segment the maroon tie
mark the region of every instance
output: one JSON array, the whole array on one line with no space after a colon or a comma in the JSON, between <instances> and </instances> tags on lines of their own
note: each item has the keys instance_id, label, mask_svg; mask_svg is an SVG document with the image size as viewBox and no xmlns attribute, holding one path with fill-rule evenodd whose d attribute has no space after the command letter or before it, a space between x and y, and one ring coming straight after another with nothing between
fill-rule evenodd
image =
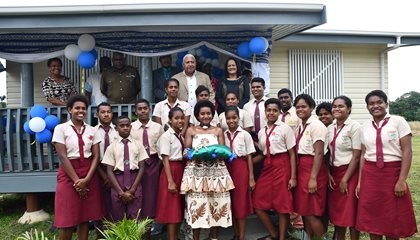
<instances>
[{"instance_id":1,"label":"maroon tie","mask_svg":"<svg viewBox=\"0 0 420 240\"><path fill-rule=\"evenodd\" d=\"M256 105L254 115L254 121L255 131L257 134L260 130L260 116L259 103L263 100L255 100Z\"/></svg>"},{"instance_id":2,"label":"maroon tie","mask_svg":"<svg viewBox=\"0 0 420 240\"><path fill-rule=\"evenodd\" d=\"M127 191L128 190L129 190L131 186L130 179L130 166L129 149L128 144L129 140L126 138L124 139L122 139L122 141L124 145L124 164L123 181L123 185Z\"/></svg>"},{"instance_id":3,"label":"maroon tie","mask_svg":"<svg viewBox=\"0 0 420 240\"><path fill-rule=\"evenodd\" d=\"M83 161L84 159L84 146L83 135L85 131L86 127L84 125L81 127L83 132L79 133L74 125L71 125L71 126L77 135L78 139L78 144L80 157L80 161Z\"/></svg>"},{"instance_id":4,"label":"maroon tie","mask_svg":"<svg viewBox=\"0 0 420 240\"><path fill-rule=\"evenodd\" d=\"M142 125L143 131L142 139L143 143L143 145L148 155L150 156L150 147L148 138L148 134L146 125Z\"/></svg>"},{"instance_id":5,"label":"maroon tie","mask_svg":"<svg viewBox=\"0 0 420 240\"><path fill-rule=\"evenodd\" d=\"M285 122L285 117L286 119L287 112L283 112L281 113L282 115L281 121L284 122Z\"/></svg>"},{"instance_id":6,"label":"maroon tie","mask_svg":"<svg viewBox=\"0 0 420 240\"><path fill-rule=\"evenodd\" d=\"M101 125L101 126L105 132L104 143L104 154L106 150L110 144L109 132L111 128L111 126L107 126Z\"/></svg>"},{"instance_id":7,"label":"maroon tie","mask_svg":"<svg viewBox=\"0 0 420 240\"><path fill-rule=\"evenodd\" d=\"M269 138L272 133L273 132L277 125L275 123L268 134L267 132L268 128L268 125L265 130L266 138L266 156L267 164L270 165L271 165L271 161L270 144L271 146Z\"/></svg>"},{"instance_id":8,"label":"maroon tie","mask_svg":"<svg viewBox=\"0 0 420 240\"><path fill-rule=\"evenodd\" d=\"M176 137L180 142L182 146L182 153L184 150L184 144L183 137L179 134L176 133L174 134Z\"/></svg>"},{"instance_id":9,"label":"maroon tie","mask_svg":"<svg viewBox=\"0 0 420 240\"><path fill-rule=\"evenodd\" d=\"M376 166L379 168L383 168L384 166L384 158L382 140L381 135L381 131L384 126L388 123L389 119L389 117L385 118L381 127L379 128L378 129L373 120L372 123L373 126L376 130Z\"/></svg>"},{"instance_id":10,"label":"maroon tie","mask_svg":"<svg viewBox=\"0 0 420 240\"><path fill-rule=\"evenodd\" d=\"M335 154L336 140L339 134L344 127L346 125L343 125L339 130L337 133L337 128L334 128L334 134L333 138L331 142L331 164L333 165L334 160L335 158Z\"/></svg>"},{"instance_id":11,"label":"maroon tie","mask_svg":"<svg viewBox=\"0 0 420 240\"><path fill-rule=\"evenodd\" d=\"M236 131L233 136L233 139L230 132L228 130L227 134L228 140L229 138L230 145L230 149L232 153L234 153L233 146L234 139L235 139L239 132L240 131Z\"/></svg>"},{"instance_id":12,"label":"maroon tie","mask_svg":"<svg viewBox=\"0 0 420 240\"><path fill-rule=\"evenodd\" d=\"M301 130L300 132L301 128L299 125L298 134L296 138L296 153L298 156L299 144L304 132L305 132L307 125L306 123L302 131Z\"/></svg>"}]
</instances>

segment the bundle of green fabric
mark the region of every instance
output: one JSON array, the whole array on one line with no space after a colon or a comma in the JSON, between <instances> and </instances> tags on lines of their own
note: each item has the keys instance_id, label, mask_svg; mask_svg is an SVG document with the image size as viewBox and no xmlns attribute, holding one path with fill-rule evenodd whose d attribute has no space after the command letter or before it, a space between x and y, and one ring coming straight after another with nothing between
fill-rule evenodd
<instances>
[{"instance_id":1,"label":"bundle of green fabric","mask_svg":"<svg viewBox=\"0 0 420 240\"><path fill-rule=\"evenodd\" d=\"M186 158L190 160L199 159L205 161L213 161L217 159L227 159L230 163L233 159L237 158L236 154L232 153L229 148L228 146L217 144L219 145L211 145L206 147L202 147L196 150L192 149L189 148L185 149L186 153Z\"/></svg>"}]
</instances>

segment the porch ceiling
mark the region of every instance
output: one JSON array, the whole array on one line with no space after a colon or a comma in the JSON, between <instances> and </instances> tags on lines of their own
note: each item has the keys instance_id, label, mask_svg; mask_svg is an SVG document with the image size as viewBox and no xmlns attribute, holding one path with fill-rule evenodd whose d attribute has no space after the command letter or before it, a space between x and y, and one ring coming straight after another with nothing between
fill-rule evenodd
<instances>
[{"instance_id":1,"label":"porch ceiling","mask_svg":"<svg viewBox=\"0 0 420 240\"><path fill-rule=\"evenodd\" d=\"M135 4L113 5L78 6L44 7L4 7L0 9L0 34L11 33L85 33L119 31L164 32L218 32L241 31L272 31L273 40L277 40L290 35L325 23L325 6L320 4L294 4L272 3L196 3L194 4Z\"/></svg>"}]
</instances>

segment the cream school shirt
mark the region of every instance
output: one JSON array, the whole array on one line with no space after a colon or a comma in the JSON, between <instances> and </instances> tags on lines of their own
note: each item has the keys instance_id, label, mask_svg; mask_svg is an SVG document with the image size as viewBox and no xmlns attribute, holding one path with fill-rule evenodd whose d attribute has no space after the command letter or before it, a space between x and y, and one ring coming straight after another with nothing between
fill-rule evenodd
<instances>
[{"instance_id":1,"label":"cream school shirt","mask_svg":"<svg viewBox=\"0 0 420 240\"><path fill-rule=\"evenodd\" d=\"M339 133L336 139L335 145L335 149L334 153L335 157L334 161L332 162L333 166L338 167L344 165L348 165L353 157L353 149L361 150L361 145L360 134L361 126L358 122L351 119L347 118L342 128L337 130ZM332 148L331 143L334 137L334 130L338 127L335 119L332 124L328 128L329 135L328 136L328 140L329 146L332 153Z\"/></svg>"},{"instance_id":2,"label":"cream school shirt","mask_svg":"<svg viewBox=\"0 0 420 240\"><path fill-rule=\"evenodd\" d=\"M79 159L80 155L78 142L78 138L76 133L71 126L74 126L73 122L70 120L67 122L63 123L56 126L52 139L52 143L60 143L66 145L67 157L70 159ZM91 157L92 153L91 149L93 145L98 143L102 140L95 133L95 131L93 127L85 123L84 124L84 128L86 128L84 132L82 137L84 142L84 157L86 158Z\"/></svg>"},{"instance_id":3,"label":"cream school shirt","mask_svg":"<svg viewBox=\"0 0 420 240\"><path fill-rule=\"evenodd\" d=\"M216 113L213 118L211 122L210 121L210 125L216 127L220 122L219 118L217 114L218 113ZM193 113L192 116L190 118L190 123L196 126L200 125L200 123L196 118Z\"/></svg>"},{"instance_id":4,"label":"cream school shirt","mask_svg":"<svg viewBox=\"0 0 420 240\"><path fill-rule=\"evenodd\" d=\"M256 152L251 135L246 131L239 126L237 130L233 133L231 133L232 140L236 132L238 132L237 136L234 138L232 146L233 150L233 154L234 153L239 157L244 157L248 155ZM226 130L224 133L225 141L225 145L229 147L230 147L230 141L227 134L230 130Z\"/></svg>"},{"instance_id":5,"label":"cream school shirt","mask_svg":"<svg viewBox=\"0 0 420 240\"><path fill-rule=\"evenodd\" d=\"M158 145L157 145L159 137L164 133L162 126L159 124L150 120L149 120L146 126L148 137L149 144L150 148L150 153L151 155L159 153L158 152ZM132 126L131 133L130 131L130 136L141 144L143 145L143 133L144 129L142 127L142 123L138 120L131 124Z\"/></svg>"},{"instance_id":6,"label":"cream school shirt","mask_svg":"<svg viewBox=\"0 0 420 240\"><path fill-rule=\"evenodd\" d=\"M114 171L118 170L120 171L124 171L124 143L122 142L123 138L120 136L118 136L116 141L113 142L107 149L103 158L102 163L103 164L109 165L114 167ZM146 160L148 157L147 153L142 145L137 141L130 137L128 137L129 142L128 142L130 166L130 170L135 170L139 169L139 162Z\"/></svg>"},{"instance_id":7,"label":"cream school shirt","mask_svg":"<svg viewBox=\"0 0 420 240\"><path fill-rule=\"evenodd\" d=\"M299 145L298 154L309 155L315 156L313 145L318 139L324 143L324 154L327 153L328 141L328 131L324 124L319 120L317 116L312 115L306 122L307 126L300 140ZM301 122L296 131L296 138L298 134L304 127Z\"/></svg>"},{"instance_id":8,"label":"cream school shirt","mask_svg":"<svg viewBox=\"0 0 420 240\"><path fill-rule=\"evenodd\" d=\"M103 128L102 129L101 124L99 124L94 127L95 131L95 134L98 136L101 141L99 144L100 150L100 159L103 159L104 154L105 140L105 132ZM109 134L109 136L110 144L117 139L118 135L119 135L115 128L115 125L111 123L110 125L111 127L108 134Z\"/></svg>"},{"instance_id":9,"label":"cream school shirt","mask_svg":"<svg viewBox=\"0 0 420 240\"><path fill-rule=\"evenodd\" d=\"M259 106L260 118L259 117L260 125L260 129L264 128L267 124L267 119L265 115L265 105L264 107L265 102L268 98L264 96L258 106ZM254 113L255 115L256 104L257 100L255 99L251 99L249 102L244 105L243 109L248 112L251 116L252 122L253 120L253 125L255 126L255 122L254 123L255 118ZM254 127L253 126L253 131L255 131L255 127Z\"/></svg>"},{"instance_id":10,"label":"cream school shirt","mask_svg":"<svg viewBox=\"0 0 420 240\"><path fill-rule=\"evenodd\" d=\"M390 117L388 123L382 128L381 133L384 157L384 162L401 161L402 157L402 152L400 143L400 139L405 136L412 134L410 127L407 122L403 117L392 115L387 114L384 118ZM361 135L361 143L366 147L366 151L364 157L368 161L376 162L376 131L372 124L372 122L374 123L373 119L368 121L362 126ZM383 123L383 119L379 124L378 129Z\"/></svg>"},{"instance_id":11,"label":"cream school shirt","mask_svg":"<svg viewBox=\"0 0 420 240\"><path fill-rule=\"evenodd\" d=\"M156 104L153 112L153 116L161 118L161 122L162 126L166 124L169 120L168 114L171 109L167 99L164 100ZM177 99L174 105L174 107L178 107L182 109L186 117L187 116L191 116L191 105L188 103L184 101Z\"/></svg>"},{"instance_id":12,"label":"cream school shirt","mask_svg":"<svg viewBox=\"0 0 420 240\"><path fill-rule=\"evenodd\" d=\"M177 139L175 131L171 128L170 128L164 133L163 133L158 142L159 150L159 156L162 160L163 159L161 155L165 155L169 156L169 160L172 161L182 161L182 145L178 138Z\"/></svg>"},{"instance_id":13,"label":"cream school shirt","mask_svg":"<svg viewBox=\"0 0 420 240\"><path fill-rule=\"evenodd\" d=\"M279 119L275 124L277 125L271 134L269 138L270 144L270 154L277 154L286 152L296 146L296 141L294 133L292 129L288 125L284 123ZM262 154L267 155L266 144L266 130L268 135L271 130L272 129L267 126L260 130L258 134L259 144L259 149L264 153Z\"/></svg>"},{"instance_id":14,"label":"cream school shirt","mask_svg":"<svg viewBox=\"0 0 420 240\"><path fill-rule=\"evenodd\" d=\"M285 118L285 123L292 128L293 131L295 132L301 121L297 116L295 107L293 105L287 112ZM281 122L282 115L280 114L279 118Z\"/></svg>"},{"instance_id":15,"label":"cream school shirt","mask_svg":"<svg viewBox=\"0 0 420 240\"><path fill-rule=\"evenodd\" d=\"M239 126L243 128L253 127L253 121L251 116L247 111L238 108L239 112ZM225 112L224 112L219 115L221 129L222 128L225 132L228 128L226 121Z\"/></svg>"}]
</instances>

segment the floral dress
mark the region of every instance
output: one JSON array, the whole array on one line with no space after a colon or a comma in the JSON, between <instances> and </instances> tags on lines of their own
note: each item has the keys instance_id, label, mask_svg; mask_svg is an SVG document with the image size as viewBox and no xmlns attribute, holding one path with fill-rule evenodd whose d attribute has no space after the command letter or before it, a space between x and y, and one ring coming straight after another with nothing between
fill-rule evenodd
<instances>
[{"instance_id":1,"label":"floral dress","mask_svg":"<svg viewBox=\"0 0 420 240\"><path fill-rule=\"evenodd\" d=\"M228 227L232 225L231 203L229 190L234 188L233 182L226 167L224 160L220 159L216 159L212 161L203 161L198 158L188 162L185 168L181 186L181 194L185 194L186 203L185 218L188 224L194 229L198 228L223 227ZM195 150L212 145L218 144L218 139L216 135L212 134L198 134L193 137L192 146Z\"/></svg>"}]
</instances>

